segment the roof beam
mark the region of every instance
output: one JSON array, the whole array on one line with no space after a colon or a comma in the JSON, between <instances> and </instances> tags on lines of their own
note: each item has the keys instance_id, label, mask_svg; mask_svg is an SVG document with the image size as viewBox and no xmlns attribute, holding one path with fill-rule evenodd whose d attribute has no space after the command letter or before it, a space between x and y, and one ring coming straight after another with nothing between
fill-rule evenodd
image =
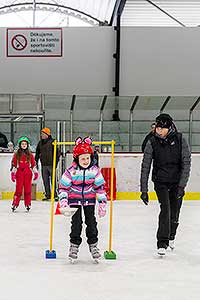
<instances>
[{"instance_id":1,"label":"roof beam","mask_svg":"<svg viewBox=\"0 0 200 300\"><path fill-rule=\"evenodd\" d=\"M179 23L182 27L186 27L186 25L181 22L171 15L164 10L153 2L154 1L147 0L145 1L152 5L165 14L170 18L174 20L175 22Z\"/></svg>"},{"instance_id":2,"label":"roof beam","mask_svg":"<svg viewBox=\"0 0 200 300\"><path fill-rule=\"evenodd\" d=\"M63 8L63 9L68 10L87 17L97 22L101 25L105 23L91 15L88 14L83 11L77 10L79 9L74 9L74 8L63 5L62 5L55 3L37 2L35 1L36 3L38 8L36 9L40 10L40 8L38 6L41 5L48 7L55 7L55 12L56 10L56 9ZM3 6L1 7L0 5L0 14L2 10L10 9L20 7L28 6L28 5L33 8L33 0L32 2L28 2L14 3L10 5ZM73 16L76 17L76 15ZM89 20L88 21L89 23Z\"/></svg>"},{"instance_id":3,"label":"roof beam","mask_svg":"<svg viewBox=\"0 0 200 300\"><path fill-rule=\"evenodd\" d=\"M115 18L116 20L117 15L121 16L122 13L126 2L126 0L116 0L114 8L112 14L109 25L112 26L114 22Z\"/></svg>"}]
</instances>

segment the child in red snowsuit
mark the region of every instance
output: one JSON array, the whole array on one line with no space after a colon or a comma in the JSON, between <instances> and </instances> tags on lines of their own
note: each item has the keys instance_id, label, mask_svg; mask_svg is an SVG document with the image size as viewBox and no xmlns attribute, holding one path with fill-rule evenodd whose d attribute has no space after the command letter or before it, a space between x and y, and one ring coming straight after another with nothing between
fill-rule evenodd
<instances>
[{"instance_id":1,"label":"child in red snowsuit","mask_svg":"<svg viewBox=\"0 0 200 300\"><path fill-rule=\"evenodd\" d=\"M36 165L35 160L33 155L29 149L30 142L28 138L26 137L22 137L18 140L18 144L19 148L13 157L12 162L11 180L14 182L16 181L16 188L13 201L12 204L12 211L14 212L19 205L23 189L24 187L24 203L27 210L28 211L30 210L31 204L31 197L32 177L34 172L34 175L33 180L37 180L38 176L38 174L37 170L35 166Z\"/></svg>"}]
</instances>

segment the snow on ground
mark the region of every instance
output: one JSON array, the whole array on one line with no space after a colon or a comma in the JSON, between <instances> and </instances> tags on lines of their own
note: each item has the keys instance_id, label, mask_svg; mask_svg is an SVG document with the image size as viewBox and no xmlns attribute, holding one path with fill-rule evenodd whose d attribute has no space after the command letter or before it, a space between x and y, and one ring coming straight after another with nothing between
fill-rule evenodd
<instances>
[{"instance_id":1,"label":"snow on ground","mask_svg":"<svg viewBox=\"0 0 200 300\"><path fill-rule=\"evenodd\" d=\"M194 300L200 298L200 286L199 282L200 274L200 220L199 215L200 201L185 201L181 213L180 225L177 237L176 248L173 252L168 250L166 258L158 258L156 254L156 239L157 217L159 209L157 202L151 202L147 208L141 201L114 201L113 244L112 249L117 253L117 260L102 260L100 264L94 264L91 260L85 238L82 243L78 262L72 265L68 261L67 256L69 244L70 220L62 216L54 216L54 223L53 248L57 254L57 260L45 259L45 250L49 249L50 203L33 201L31 213L25 212L22 201L16 213L10 211L11 201L0 201L0 271L0 300L14 299L27 300L45 299L52 300L127 300L131 299L142 300ZM98 219L99 235L99 245L102 252L108 248L109 226L109 214L103 219ZM85 237L85 229L82 236Z\"/></svg>"}]
</instances>

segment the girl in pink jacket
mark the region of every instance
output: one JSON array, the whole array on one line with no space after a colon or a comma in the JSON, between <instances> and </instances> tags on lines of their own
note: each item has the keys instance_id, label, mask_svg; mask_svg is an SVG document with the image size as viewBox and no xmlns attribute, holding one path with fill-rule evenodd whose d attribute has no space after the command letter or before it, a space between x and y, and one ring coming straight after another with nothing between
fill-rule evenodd
<instances>
[{"instance_id":1,"label":"girl in pink jacket","mask_svg":"<svg viewBox=\"0 0 200 300\"><path fill-rule=\"evenodd\" d=\"M73 157L74 159L72 165L65 171L60 180L59 189L59 198L61 211L64 215L65 209L69 206L78 209L72 217L72 223L70 237L70 241L69 258L71 261L77 259L79 247L82 241L81 235L82 227L82 212L84 212L85 218L87 242L89 246L89 249L94 260L98 260L101 256L98 247L97 249L98 235L97 224L95 214L95 205L98 200L98 214L100 218L106 215L106 203L107 199L104 188L105 181L99 168L93 164L93 150L91 146L92 142L90 138L84 138L83 141L80 137L75 140L75 146L73 150Z\"/></svg>"}]
</instances>

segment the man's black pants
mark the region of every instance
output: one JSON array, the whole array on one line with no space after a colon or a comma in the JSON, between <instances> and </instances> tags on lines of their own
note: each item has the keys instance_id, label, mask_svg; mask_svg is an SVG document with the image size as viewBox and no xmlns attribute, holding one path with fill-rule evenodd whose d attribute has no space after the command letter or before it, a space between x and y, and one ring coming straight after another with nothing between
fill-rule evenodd
<instances>
[{"instance_id":1,"label":"man's black pants","mask_svg":"<svg viewBox=\"0 0 200 300\"><path fill-rule=\"evenodd\" d=\"M176 235L176 231L179 223L179 216L182 203L182 197L181 199L177 199L177 191L178 185L176 184L171 184L155 183L155 189L160 205L160 211L158 223L157 240L157 247L160 248L166 248L169 244L169 240L174 240Z\"/></svg>"},{"instance_id":2,"label":"man's black pants","mask_svg":"<svg viewBox=\"0 0 200 300\"><path fill-rule=\"evenodd\" d=\"M93 244L97 242L98 240L98 235L97 224L95 216L95 208L94 204L89 206L72 206L74 207L78 207L78 209L76 212L72 217L71 225L70 242L79 245L81 244L82 240L81 236L83 220L82 222L82 209L84 212L85 217L86 231L87 243L89 244Z\"/></svg>"}]
</instances>

